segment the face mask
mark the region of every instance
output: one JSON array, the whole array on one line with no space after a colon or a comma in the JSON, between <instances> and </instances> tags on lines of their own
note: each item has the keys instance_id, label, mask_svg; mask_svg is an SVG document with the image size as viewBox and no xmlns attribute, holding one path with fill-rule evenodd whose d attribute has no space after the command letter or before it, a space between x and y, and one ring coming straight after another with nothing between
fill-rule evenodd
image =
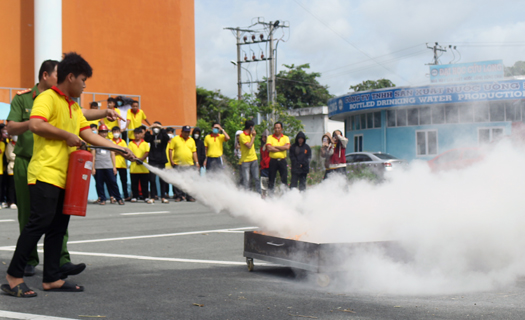
<instances>
[{"instance_id":1,"label":"face mask","mask_svg":"<svg viewBox=\"0 0 525 320\"><path fill-rule=\"evenodd\" d=\"M118 106L122 106L122 101L117 101Z\"/></svg>"},{"instance_id":2,"label":"face mask","mask_svg":"<svg viewBox=\"0 0 525 320\"><path fill-rule=\"evenodd\" d=\"M114 138L118 139L120 137L120 133L113 133Z\"/></svg>"},{"instance_id":3,"label":"face mask","mask_svg":"<svg viewBox=\"0 0 525 320\"><path fill-rule=\"evenodd\" d=\"M98 134L98 131L96 130L93 131L94 134Z\"/></svg>"},{"instance_id":4,"label":"face mask","mask_svg":"<svg viewBox=\"0 0 525 320\"><path fill-rule=\"evenodd\" d=\"M158 134L160 131L160 129L156 128L153 129L154 134Z\"/></svg>"},{"instance_id":5,"label":"face mask","mask_svg":"<svg viewBox=\"0 0 525 320\"><path fill-rule=\"evenodd\" d=\"M212 132L214 133L212 134L218 134L219 133L219 129L217 128L213 128Z\"/></svg>"},{"instance_id":6,"label":"face mask","mask_svg":"<svg viewBox=\"0 0 525 320\"><path fill-rule=\"evenodd\" d=\"M12 136L12 139L15 143L18 139L18 136L14 135L16 136Z\"/></svg>"},{"instance_id":7,"label":"face mask","mask_svg":"<svg viewBox=\"0 0 525 320\"><path fill-rule=\"evenodd\" d=\"M171 140L174 136L174 134L170 134L172 133L168 134L168 135Z\"/></svg>"},{"instance_id":8,"label":"face mask","mask_svg":"<svg viewBox=\"0 0 525 320\"><path fill-rule=\"evenodd\" d=\"M326 138L323 138L323 143L328 143L329 142L328 138L324 137Z\"/></svg>"},{"instance_id":9,"label":"face mask","mask_svg":"<svg viewBox=\"0 0 525 320\"><path fill-rule=\"evenodd\" d=\"M200 135L199 134L195 134L194 137L196 139L198 139Z\"/></svg>"}]
</instances>

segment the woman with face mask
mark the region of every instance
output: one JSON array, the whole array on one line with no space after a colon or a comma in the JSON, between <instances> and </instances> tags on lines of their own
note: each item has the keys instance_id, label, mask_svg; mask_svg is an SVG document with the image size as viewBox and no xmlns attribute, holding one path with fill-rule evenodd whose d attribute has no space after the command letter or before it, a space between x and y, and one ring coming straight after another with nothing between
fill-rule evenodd
<instances>
[{"instance_id":1,"label":"woman with face mask","mask_svg":"<svg viewBox=\"0 0 525 320\"><path fill-rule=\"evenodd\" d=\"M202 138L201 140L201 129L198 127L194 127L194 128L191 135L192 137L195 141L197 152L197 157L199 164L200 167L203 168L205 160L206 160L206 153L205 146L203 140Z\"/></svg>"},{"instance_id":2,"label":"woman with face mask","mask_svg":"<svg viewBox=\"0 0 525 320\"><path fill-rule=\"evenodd\" d=\"M150 144L150 151L148 157L148 164L161 169L164 169L168 160L166 153L166 149L170 139L166 130L164 129L159 121L155 121L151 127L151 133L148 129L145 134L144 140ZM162 203L169 203L168 196L167 196L169 185L160 178L160 192L157 192L157 176L150 172L149 174L151 194L150 196L153 201L158 200L160 197Z\"/></svg>"}]
</instances>

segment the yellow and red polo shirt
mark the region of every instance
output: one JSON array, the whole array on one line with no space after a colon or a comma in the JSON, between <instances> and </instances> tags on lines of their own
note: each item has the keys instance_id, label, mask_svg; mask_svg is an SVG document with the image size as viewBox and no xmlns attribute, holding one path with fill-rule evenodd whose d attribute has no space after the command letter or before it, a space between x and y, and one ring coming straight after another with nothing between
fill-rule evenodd
<instances>
[{"instance_id":1,"label":"yellow and red polo shirt","mask_svg":"<svg viewBox=\"0 0 525 320\"><path fill-rule=\"evenodd\" d=\"M217 158L222 156L223 154L223 144L225 140L225 135L223 134L210 134L206 136L204 140L204 144L207 149L206 157L210 157Z\"/></svg>"},{"instance_id":2,"label":"yellow and red polo shirt","mask_svg":"<svg viewBox=\"0 0 525 320\"><path fill-rule=\"evenodd\" d=\"M115 152L116 169L117 168L118 169L125 168L123 169L127 168L126 162L125 158L121 155L119 153ZM127 144L126 143L123 139L119 138L120 139L114 139L114 138L110 140L115 144L122 147L127 148Z\"/></svg>"},{"instance_id":3,"label":"yellow and red polo shirt","mask_svg":"<svg viewBox=\"0 0 525 320\"><path fill-rule=\"evenodd\" d=\"M193 154L196 150L196 145L194 139L190 137L186 140L179 135L175 137L170 141L169 145L169 149L172 150L173 162L177 165L186 166L190 166L194 165Z\"/></svg>"},{"instance_id":4,"label":"yellow and red polo shirt","mask_svg":"<svg viewBox=\"0 0 525 320\"><path fill-rule=\"evenodd\" d=\"M257 155L255 151L255 143L249 148L244 144L252 142L251 141L251 135L249 131L242 131L244 132L239 135L239 142L241 153L241 157L239 161L239 165L245 162L251 162L257 160Z\"/></svg>"},{"instance_id":5,"label":"yellow and red polo shirt","mask_svg":"<svg viewBox=\"0 0 525 320\"><path fill-rule=\"evenodd\" d=\"M134 139L134 134L133 129L140 127L142 125L142 121L147 119L146 115L145 114L142 109L138 109L137 113L133 113L132 109L129 109L127 113L127 118L130 122L128 129L132 131L129 131L129 139L132 140Z\"/></svg>"},{"instance_id":6,"label":"yellow and red polo shirt","mask_svg":"<svg viewBox=\"0 0 525 320\"><path fill-rule=\"evenodd\" d=\"M288 136L282 135L279 137L275 136L275 134L271 134L273 135L268 136L266 145L270 145L275 147L278 146L284 146L291 143ZM269 152L269 155L271 159L282 159L286 158L287 152L285 151L282 151L278 152Z\"/></svg>"},{"instance_id":7,"label":"yellow and red polo shirt","mask_svg":"<svg viewBox=\"0 0 525 320\"><path fill-rule=\"evenodd\" d=\"M77 148L68 146L65 140L47 139L34 133L34 140L33 155L28 166L28 184L35 184L37 180L54 185L61 188L65 188L69 158L69 154ZM89 124L84 116L80 107L77 103L68 97L55 86L49 89L40 94L34 101L30 119L37 118L45 121L57 128L74 134L78 136L81 131L90 129Z\"/></svg>"},{"instance_id":8,"label":"yellow and red polo shirt","mask_svg":"<svg viewBox=\"0 0 525 320\"><path fill-rule=\"evenodd\" d=\"M112 129L116 126L119 127L120 119L116 118L118 119L114 121L110 121L106 118L104 118L104 123L108 128L108 134L107 138L109 139L113 139ZM119 109L115 108L113 110L120 116L121 116L121 112Z\"/></svg>"},{"instance_id":9,"label":"yellow and red polo shirt","mask_svg":"<svg viewBox=\"0 0 525 320\"><path fill-rule=\"evenodd\" d=\"M4 165L3 164L3 154L4 154L6 149L6 145L5 142L1 141L0 142L0 175L3 175L4 171L3 169Z\"/></svg>"},{"instance_id":10,"label":"yellow and red polo shirt","mask_svg":"<svg viewBox=\"0 0 525 320\"><path fill-rule=\"evenodd\" d=\"M150 151L150 145L142 139L138 142L132 141L129 144L129 148L137 158L140 158ZM130 169L130 173L133 174L140 174L149 173L149 170L143 165L138 164L135 162L131 162Z\"/></svg>"}]
</instances>

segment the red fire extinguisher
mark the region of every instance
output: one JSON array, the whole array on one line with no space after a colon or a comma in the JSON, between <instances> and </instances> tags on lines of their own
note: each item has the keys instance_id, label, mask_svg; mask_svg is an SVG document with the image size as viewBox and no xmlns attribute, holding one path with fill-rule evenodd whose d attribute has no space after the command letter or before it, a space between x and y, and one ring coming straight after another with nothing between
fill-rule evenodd
<instances>
[{"instance_id":1,"label":"red fire extinguisher","mask_svg":"<svg viewBox=\"0 0 525 320\"><path fill-rule=\"evenodd\" d=\"M85 216L87 207L89 188L93 165L93 157L91 153L85 150L78 150L71 153L69 161L63 210L64 214L68 215Z\"/></svg>"}]
</instances>

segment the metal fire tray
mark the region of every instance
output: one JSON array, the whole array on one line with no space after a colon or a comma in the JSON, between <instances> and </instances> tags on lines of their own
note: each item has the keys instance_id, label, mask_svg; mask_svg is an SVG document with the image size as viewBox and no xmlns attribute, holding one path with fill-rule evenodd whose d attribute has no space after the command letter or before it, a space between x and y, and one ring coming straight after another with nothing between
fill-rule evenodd
<instances>
[{"instance_id":1,"label":"metal fire tray","mask_svg":"<svg viewBox=\"0 0 525 320\"><path fill-rule=\"evenodd\" d=\"M254 266L253 259L257 259L290 267L317 273L322 273L342 271L341 266L352 252L359 249L370 248L379 248L390 254L399 253L399 248L395 242L389 241L366 242L352 243L314 243L289 239L266 235L252 231L246 231L244 234L244 250L243 255L246 259L249 271L253 271Z\"/></svg>"}]
</instances>

